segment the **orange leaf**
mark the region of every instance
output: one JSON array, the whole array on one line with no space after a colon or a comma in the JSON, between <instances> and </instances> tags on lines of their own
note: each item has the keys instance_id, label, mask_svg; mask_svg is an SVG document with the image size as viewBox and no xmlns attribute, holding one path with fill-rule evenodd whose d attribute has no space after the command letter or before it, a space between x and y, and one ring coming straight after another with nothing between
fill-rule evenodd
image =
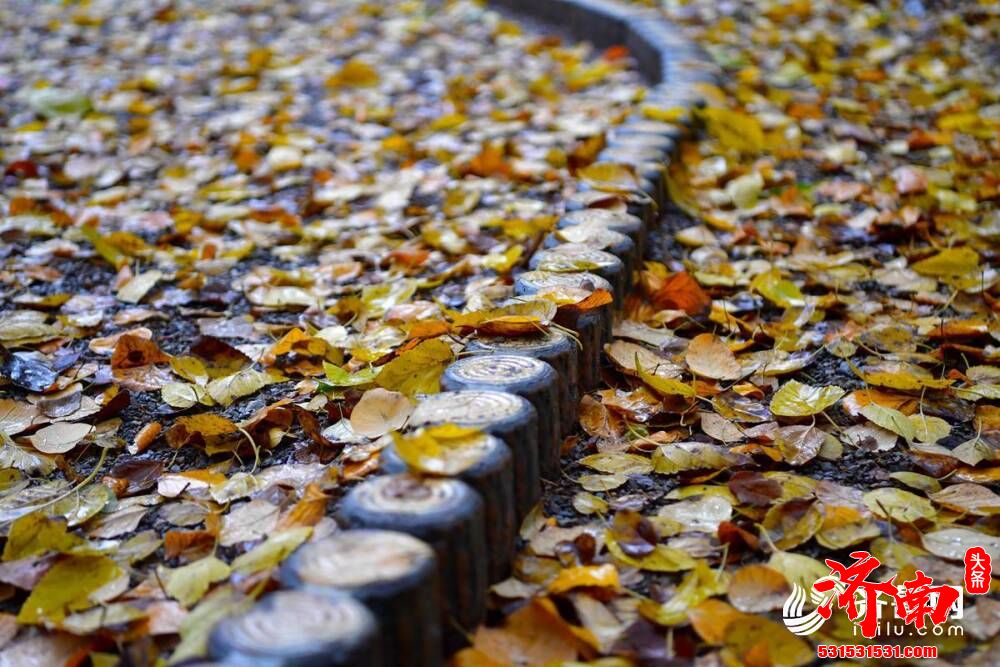
<instances>
[{"instance_id":1,"label":"orange leaf","mask_svg":"<svg viewBox=\"0 0 1000 667\"><path fill-rule=\"evenodd\" d=\"M144 426L135 436L132 447L129 449L130 453L140 453L146 450L159 435L162 430L162 425L158 422L154 421Z\"/></svg>"},{"instance_id":2,"label":"orange leaf","mask_svg":"<svg viewBox=\"0 0 1000 667\"><path fill-rule=\"evenodd\" d=\"M509 165L505 160L503 145L498 142L484 142L481 150L469 163L466 169L468 173L481 177L499 176L508 176L511 170Z\"/></svg>"},{"instance_id":3,"label":"orange leaf","mask_svg":"<svg viewBox=\"0 0 1000 667\"><path fill-rule=\"evenodd\" d=\"M580 587L596 587L617 589L620 585L618 572L615 566L610 563L597 566L581 566L562 569L549 586L550 592L556 594Z\"/></svg>"},{"instance_id":4,"label":"orange leaf","mask_svg":"<svg viewBox=\"0 0 1000 667\"><path fill-rule=\"evenodd\" d=\"M422 320L411 323L408 328L408 340L435 338L450 332L450 326L445 322L437 320Z\"/></svg>"},{"instance_id":5,"label":"orange leaf","mask_svg":"<svg viewBox=\"0 0 1000 667\"><path fill-rule=\"evenodd\" d=\"M559 310L577 313L587 312L611 303L613 302L613 297L611 293L603 289L597 289L582 300L576 303L560 305Z\"/></svg>"},{"instance_id":6,"label":"orange leaf","mask_svg":"<svg viewBox=\"0 0 1000 667\"><path fill-rule=\"evenodd\" d=\"M711 304L711 299L692 276L686 272L678 272L667 277L651 297L652 303L662 309L679 309L690 315L696 315L707 309Z\"/></svg>"},{"instance_id":7,"label":"orange leaf","mask_svg":"<svg viewBox=\"0 0 1000 667\"><path fill-rule=\"evenodd\" d=\"M322 519L325 513L328 497L317 483L309 483L303 493L303 497L284 515L280 519L275 528L275 532L290 528L314 526Z\"/></svg>"},{"instance_id":8,"label":"orange leaf","mask_svg":"<svg viewBox=\"0 0 1000 667\"><path fill-rule=\"evenodd\" d=\"M581 645L569 626L559 615L551 601L547 599L535 599L509 616L503 627L495 628L481 626L477 629L474 639L474 648L503 664L532 667L573 661L577 659Z\"/></svg>"},{"instance_id":9,"label":"orange leaf","mask_svg":"<svg viewBox=\"0 0 1000 667\"><path fill-rule=\"evenodd\" d=\"M154 341L132 334L125 334L118 338L112 355L111 366L115 369L122 369L140 367L160 363L169 363L170 356L162 352Z\"/></svg>"},{"instance_id":10,"label":"orange leaf","mask_svg":"<svg viewBox=\"0 0 1000 667\"><path fill-rule=\"evenodd\" d=\"M841 406L850 416L860 416L862 408L870 404L874 404L898 410L905 415L910 415L916 413L918 405L916 400L912 397L893 393L875 388L867 388L853 391L842 399Z\"/></svg>"}]
</instances>

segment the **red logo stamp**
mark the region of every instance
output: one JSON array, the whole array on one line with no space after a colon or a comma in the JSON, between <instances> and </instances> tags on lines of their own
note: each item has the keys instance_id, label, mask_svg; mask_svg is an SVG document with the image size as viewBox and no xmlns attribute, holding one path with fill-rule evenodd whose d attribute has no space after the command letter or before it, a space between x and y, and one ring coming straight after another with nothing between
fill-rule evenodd
<instances>
[{"instance_id":1,"label":"red logo stamp","mask_svg":"<svg viewBox=\"0 0 1000 667\"><path fill-rule=\"evenodd\" d=\"M964 573L964 582L966 590L970 595L983 595L988 593L990 589L992 574L991 556L981 547L976 546L968 549L964 557L965 568Z\"/></svg>"}]
</instances>

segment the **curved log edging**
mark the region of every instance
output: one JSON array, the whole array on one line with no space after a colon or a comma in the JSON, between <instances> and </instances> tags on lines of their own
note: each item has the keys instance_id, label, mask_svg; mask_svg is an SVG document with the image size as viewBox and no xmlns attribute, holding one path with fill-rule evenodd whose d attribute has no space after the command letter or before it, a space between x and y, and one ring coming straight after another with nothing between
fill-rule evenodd
<instances>
[{"instance_id":1,"label":"curved log edging","mask_svg":"<svg viewBox=\"0 0 1000 667\"><path fill-rule=\"evenodd\" d=\"M612 254L631 268L636 258L625 256L640 247L667 202L665 168L677 150L676 140L687 132L693 108L703 103L698 84L715 82L720 72L704 51L656 11L607 0L488 0L488 4L518 18L525 18L600 47L625 45L650 87L645 98L622 124L612 129L608 148L598 156L597 162L633 164L646 195L628 203L628 213L592 215L603 228L627 234L634 243L589 247ZM420 633L451 636L445 647L454 649L455 627L449 627L449 620L480 618L487 558L483 550L484 538L483 514L478 505L468 512L464 505L451 513L444 511L439 527L424 525L435 517L414 510L409 524L398 513L384 521L367 520L365 511L349 522L360 527L351 530L387 529L402 532L436 545L437 585L419 577L420 561L397 562L380 575L373 561L359 589L380 591L377 605L348 586L330 589L334 600L348 594L384 614L386 608L413 607L412 593L444 606L441 628L426 628L434 619L423 619ZM480 418L488 426L498 419L496 428L485 428L506 441L514 457L512 488L486 500L505 498L513 505L537 484L537 474L519 474L526 446L536 447L538 452L558 451L565 430L538 428L539 435L547 433L548 442L532 442L536 426L531 416L506 420L495 414ZM558 384L575 397L595 388L603 344L610 340L613 312L607 307L582 314L577 321L559 323L577 330L583 349L572 377L558 364ZM395 659L343 658L328 650L320 665L370 664L374 667L441 667L441 655L419 649L421 636L381 637L378 641L400 646ZM533 282L515 281L514 295L529 294L548 281L599 289L613 287L597 276L579 272L543 275L546 271L532 271ZM576 423L577 403L570 406L553 396L535 400L538 421ZM679 110L677 123L650 120L642 110L643 104ZM565 203L567 211L582 211L601 197L581 184L582 196ZM277 648L267 665L306 664L292 650ZM615 310L620 309L622 295L631 283L631 276L614 276ZM262 598L256 608L273 610L284 594L278 591ZM224 619L215 633L220 637L245 618ZM537 252L549 254L564 242L552 236ZM522 393L517 386L497 386L481 394ZM317 585L296 584L297 577L285 577L286 584L316 594ZM214 650L212 656L223 664L235 664L225 650ZM494 552L490 573L505 572L509 563L498 562ZM423 582L420 587L393 587L399 578ZM363 481L351 495L357 498L365 485L384 486L384 481ZM534 356L511 348L502 354ZM400 619L391 617L385 625L398 628ZM462 595L475 597L480 603L458 600ZM510 509L523 519L524 506ZM466 544L464 537L467 533L478 538ZM595 234L593 240L619 237ZM315 643L321 645L329 638L315 637ZM447 392L455 397L475 392ZM470 577L470 567L482 573ZM513 543L503 554L509 559ZM462 590L471 584L477 591ZM562 226L578 224L569 219ZM317 542L308 549L323 548ZM489 412L489 403L479 406ZM472 633L472 626L460 629Z\"/></svg>"}]
</instances>

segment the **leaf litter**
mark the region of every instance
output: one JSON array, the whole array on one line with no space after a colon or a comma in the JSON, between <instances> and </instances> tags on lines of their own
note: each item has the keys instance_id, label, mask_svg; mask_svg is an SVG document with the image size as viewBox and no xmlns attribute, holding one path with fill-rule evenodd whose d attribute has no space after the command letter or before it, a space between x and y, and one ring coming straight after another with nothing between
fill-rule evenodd
<instances>
[{"instance_id":1,"label":"leaf litter","mask_svg":"<svg viewBox=\"0 0 1000 667\"><path fill-rule=\"evenodd\" d=\"M332 511L345 486L379 472L379 450L404 427L418 395L439 391L441 375L472 335L524 336L548 329L559 309L582 311L607 304L610 295L564 293L510 304L510 282L556 222L553 211L574 171L593 162L600 138L644 90L629 58L533 33L474 2L308 3L263 1L211 5L95 2L25 8L16 2L2 5L0 175L0 528L4 541L0 610L6 615L0 653L47 655L73 653L96 664L172 664L203 653L210 623L243 608L276 583L275 568L300 544L335 531ZM432 474L454 473L474 463L480 435L448 426L400 439L400 454ZM616 579L611 567L564 579L563 591Z\"/></svg>"},{"instance_id":2,"label":"leaf litter","mask_svg":"<svg viewBox=\"0 0 1000 667\"><path fill-rule=\"evenodd\" d=\"M256 3L196 13L179 7L97 2L64 8L0 9L11 36L0 53L13 78L2 78L4 180L0 293L0 516L5 526L3 611L46 632L5 632L0 648L57 655L72 651L66 636L99 634L128 643L149 627L154 655L175 662L201 654L211 622L246 607L296 545L336 529L326 511L345 485L375 472L387 432L411 464L435 475L467 466L475 436L458 428L399 436L416 395L438 391L440 375L471 335L521 335L551 326L556 310L602 306L556 293L537 306L506 305L510 280L554 221L571 175L614 198L636 186L631 171L590 165L601 136L636 105L651 119L676 121L677 111L642 103L642 89L621 48L601 53L532 34L472 3L347 3L318 11L303 3ZM727 2L662 3L726 71L669 170L668 187L678 208L666 211L607 353L603 387L582 399L581 428L565 442L564 475L525 522L514 577L494 587L497 621L478 629L457 665L540 664L612 656L626 664L697 658L711 664L805 665L814 659L810 643L785 632L775 611L792 582L805 585L825 571L821 558L842 549L866 547L898 571L921 566L945 581L969 544L997 552L998 350L996 58L985 49L1000 30L995 3ZM945 646L963 664L988 664L996 611L981 601L971 607L968 637ZM117 21L150 38L110 49ZM105 649L88 649L95 664L116 664ZM44 27L50 37L43 56L33 31ZM401 55L420 48L420 66Z\"/></svg>"}]
</instances>

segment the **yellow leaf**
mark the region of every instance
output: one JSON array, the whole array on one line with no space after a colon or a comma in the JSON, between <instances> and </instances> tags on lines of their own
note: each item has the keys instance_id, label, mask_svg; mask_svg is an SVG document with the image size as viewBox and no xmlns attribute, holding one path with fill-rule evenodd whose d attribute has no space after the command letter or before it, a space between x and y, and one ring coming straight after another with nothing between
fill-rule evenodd
<instances>
[{"instance_id":1,"label":"yellow leaf","mask_svg":"<svg viewBox=\"0 0 1000 667\"><path fill-rule=\"evenodd\" d=\"M923 275L941 278L958 278L966 276L977 271L979 267L980 257L976 251L968 247L946 249L933 256L927 258L912 265L913 270Z\"/></svg>"},{"instance_id":2,"label":"yellow leaf","mask_svg":"<svg viewBox=\"0 0 1000 667\"><path fill-rule=\"evenodd\" d=\"M482 432L478 429L450 424L443 424L436 426L428 427L411 434L393 434L396 452L413 470L429 474L452 476L459 474L479 462L486 453L488 443Z\"/></svg>"},{"instance_id":3,"label":"yellow leaf","mask_svg":"<svg viewBox=\"0 0 1000 667\"><path fill-rule=\"evenodd\" d=\"M782 278L780 271L773 269L756 276L750 283L750 288L763 296L777 305L784 308L801 307L805 305L805 298L797 285L790 281Z\"/></svg>"},{"instance_id":4,"label":"yellow leaf","mask_svg":"<svg viewBox=\"0 0 1000 667\"><path fill-rule=\"evenodd\" d=\"M17 519L10 528L3 552L2 561L18 560L51 552L66 553L75 547L85 544L85 540L67 531L65 522L49 518L37 511Z\"/></svg>"},{"instance_id":5,"label":"yellow leaf","mask_svg":"<svg viewBox=\"0 0 1000 667\"><path fill-rule=\"evenodd\" d=\"M482 258L482 265L499 273L506 273L516 264L523 254L524 248L518 244L501 253L491 253Z\"/></svg>"},{"instance_id":6,"label":"yellow leaf","mask_svg":"<svg viewBox=\"0 0 1000 667\"><path fill-rule=\"evenodd\" d=\"M817 387L801 383L795 380L790 380L780 387L771 400L770 407L772 414L779 416L796 417L802 417L817 414L834 404L845 394L845 390L838 386Z\"/></svg>"},{"instance_id":7,"label":"yellow leaf","mask_svg":"<svg viewBox=\"0 0 1000 667\"><path fill-rule=\"evenodd\" d=\"M701 112L704 119L709 133L715 137L725 148L747 153L759 152L764 149L765 139L763 130L759 121L753 116L722 107L708 107Z\"/></svg>"},{"instance_id":8,"label":"yellow leaf","mask_svg":"<svg viewBox=\"0 0 1000 667\"><path fill-rule=\"evenodd\" d=\"M649 372L644 369L637 362L636 369L641 380L658 393L665 396L678 395L690 398L696 396L696 390L690 385L680 380L662 377Z\"/></svg>"},{"instance_id":9,"label":"yellow leaf","mask_svg":"<svg viewBox=\"0 0 1000 667\"><path fill-rule=\"evenodd\" d=\"M554 594L559 594L580 587L596 587L618 589L620 585L617 568L609 563L601 565L572 567L563 569L549 585L549 591Z\"/></svg>"},{"instance_id":10,"label":"yellow leaf","mask_svg":"<svg viewBox=\"0 0 1000 667\"><path fill-rule=\"evenodd\" d=\"M585 183L599 190L618 192L632 192L639 189L639 184L634 172L629 166L622 164L601 162L603 163L594 163L577 171L577 177Z\"/></svg>"},{"instance_id":11,"label":"yellow leaf","mask_svg":"<svg viewBox=\"0 0 1000 667\"><path fill-rule=\"evenodd\" d=\"M164 582L165 591L172 597L188 607L192 605L202 598L212 584L230 577L231 567L212 555L184 566L174 569L160 568L159 578Z\"/></svg>"},{"instance_id":12,"label":"yellow leaf","mask_svg":"<svg viewBox=\"0 0 1000 667\"><path fill-rule=\"evenodd\" d=\"M328 79L327 83L328 87L371 87L379 84L379 75L373 66L358 59L353 58L344 63L340 70Z\"/></svg>"},{"instance_id":13,"label":"yellow leaf","mask_svg":"<svg viewBox=\"0 0 1000 667\"><path fill-rule=\"evenodd\" d=\"M245 553L237 557L232 563L232 571L239 574L247 575L262 571L278 565L312 534L312 527L298 527L276 533L270 536L262 543Z\"/></svg>"},{"instance_id":14,"label":"yellow leaf","mask_svg":"<svg viewBox=\"0 0 1000 667\"><path fill-rule=\"evenodd\" d=\"M655 572L675 572L693 569L698 562L681 549L671 548L661 544L656 545L653 552L640 558L634 558L627 555L608 531L606 535L606 543L609 553L617 560L633 567Z\"/></svg>"},{"instance_id":15,"label":"yellow leaf","mask_svg":"<svg viewBox=\"0 0 1000 667\"><path fill-rule=\"evenodd\" d=\"M903 523L911 523L919 519L933 519L937 513L931 502L927 499L907 491L896 488L887 487L874 490L864 494L863 501L868 508L877 516L894 520Z\"/></svg>"},{"instance_id":16,"label":"yellow leaf","mask_svg":"<svg viewBox=\"0 0 1000 667\"><path fill-rule=\"evenodd\" d=\"M896 409L872 403L861 408L861 414L875 424L900 436L909 441L913 441L916 434L916 428L906 415Z\"/></svg>"},{"instance_id":17,"label":"yellow leaf","mask_svg":"<svg viewBox=\"0 0 1000 667\"><path fill-rule=\"evenodd\" d=\"M653 470L653 465L649 458L640 455L618 452L604 452L586 456L579 460L580 464L605 473L636 474L647 474Z\"/></svg>"},{"instance_id":18,"label":"yellow leaf","mask_svg":"<svg viewBox=\"0 0 1000 667\"><path fill-rule=\"evenodd\" d=\"M46 572L34 587L22 606L17 618L20 624L36 624L43 621L60 622L69 612L81 610L93 606L89 596L122 574L121 568L110 558L102 556L71 556L58 562Z\"/></svg>"},{"instance_id":19,"label":"yellow leaf","mask_svg":"<svg viewBox=\"0 0 1000 667\"><path fill-rule=\"evenodd\" d=\"M376 383L383 388L401 392L411 398L423 393L437 393L440 389L440 378L445 368L454 359L450 344L439 338L424 341L413 348L404 352L381 368L379 375L375 379Z\"/></svg>"}]
</instances>

